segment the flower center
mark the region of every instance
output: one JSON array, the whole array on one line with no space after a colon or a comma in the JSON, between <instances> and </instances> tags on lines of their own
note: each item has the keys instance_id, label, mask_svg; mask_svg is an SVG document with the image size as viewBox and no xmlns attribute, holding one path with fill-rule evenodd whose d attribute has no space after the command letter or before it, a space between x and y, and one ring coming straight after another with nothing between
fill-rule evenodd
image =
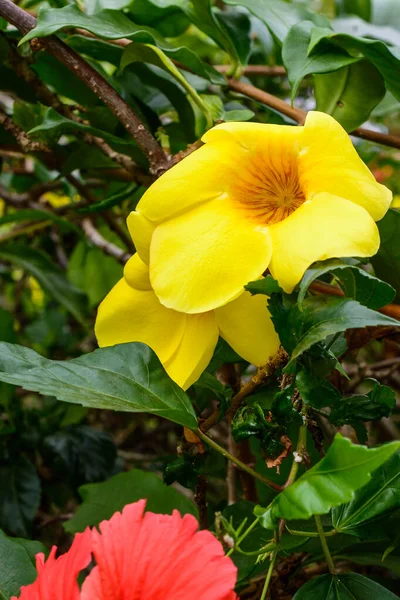
<instances>
[{"instance_id":1,"label":"flower center","mask_svg":"<svg viewBox=\"0 0 400 600\"><path fill-rule=\"evenodd\" d=\"M235 199L246 212L248 216L264 224L272 224L280 222L290 216L306 200L298 178L297 161L294 155L283 155L279 153L276 157L252 155L236 176L234 184L235 188L233 195Z\"/></svg>"}]
</instances>

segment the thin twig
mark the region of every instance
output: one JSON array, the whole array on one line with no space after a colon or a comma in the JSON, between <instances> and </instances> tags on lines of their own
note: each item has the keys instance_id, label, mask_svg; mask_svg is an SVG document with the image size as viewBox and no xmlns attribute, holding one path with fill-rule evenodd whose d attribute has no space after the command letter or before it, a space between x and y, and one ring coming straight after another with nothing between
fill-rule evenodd
<instances>
[{"instance_id":1,"label":"thin twig","mask_svg":"<svg viewBox=\"0 0 400 600\"><path fill-rule=\"evenodd\" d=\"M275 356L270 359L267 363L258 369L256 373L248 383L246 383L232 399L230 407L226 415L228 418L234 415L240 406L245 397L249 396L249 395L281 366L287 361L288 355L281 347ZM200 427L203 432L207 431L215 425L219 416L219 409L217 409L203 422L201 423Z\"/></svg>"},{"instance_id":2,"label":"thin twig","mask_svg":"<svg viewBox=\"0 0 400 600\"><path fill-rule=\"evenodd\" d=\"M241 93L261 103L266 105L291 118L299 124L303 124L307 115L306 111L290 105L284 101L252 85L233 79L227 79L228 85L231 90ZM358 128L351 132L351 135L383 145L395 148L400 149L400 137L373 131L362 128Z\"/></svg>"},{"instance_id":3,"label":"thin twig","mask_svg":"<svg viewBox=\"0 0 400 600\"><path fill-rule=\"evenodd\" d=\"M150 132L144 125L136 113L106 80L78 54L55 36L51 36L33 44L34 49L45 48L88 86L118 118L122 124L132 136L149 160L151 173L157 175L161 173L168 168L169 162L160 145ZM0 16L16 27L21 33L26 34L36 26L36 19L9 0L0 0Z\"/></svg>"},{"instance_id":4,"label":"thin twig","mask_svg":"<svg viewBox=\"0 0 400 600\"><path fill-rule=\"evenodd\" d=\"M132 254L126 252L105 239L98 231L95 227L90 219L86 218L82 220L81 226L89 241L94 245L101 249L104 253L114 257L121 263L124 264L128 261Z\"/></svg>"}]
</instances>

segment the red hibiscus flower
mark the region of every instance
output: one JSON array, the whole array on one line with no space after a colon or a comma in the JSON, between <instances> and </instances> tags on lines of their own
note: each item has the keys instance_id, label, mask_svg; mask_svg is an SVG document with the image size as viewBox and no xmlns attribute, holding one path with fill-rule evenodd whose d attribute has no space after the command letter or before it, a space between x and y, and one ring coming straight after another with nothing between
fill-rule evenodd
<instances>
[{"instance_id":1,"label":"red hibiscus flower","mask_svg":"<svg viewBox=\"0 0 400 600\"><path fill-rule=\"evenodd\" d=\"M42 554L37 555L38 579L32 584L22 588L20 600L187 600L192 598L198 600L238 600L234 590L237 570L230 558L226 557L221 544L209 531L198 531L198 521L191 515L181 516L177 510L171 515L162 515L149 512L144 513L146 501L142 500L124 507L122 513L116 512L110 520L100 523L100 531L94 530L77 535L69 551L56 560L54 547L46 563ZM97 564L85 580L80 593L77 583L77 575L90 563L91 551Z\"/></svg>"},{"instance_id":2,"label":"red hibiscus flower","mask_svg":"<svg viewBox=\"0 0 400 600\"><path fill-rule=\"evenodd\" d=\"M177 510L171 515L162 515L149 512L144 514L145 499L125 507L122 513L115 513L111 519L100 524L100 532L92 530L92 547L97 565L83 584L81 600L187 600L191 598L198 600L235 600L236 596L233 591L236 579L236 568L231 560L225 556L221 545L209 531L198 531L198 522L192 515L186 515L182 518Z\"/></svg>"}]
</instances>

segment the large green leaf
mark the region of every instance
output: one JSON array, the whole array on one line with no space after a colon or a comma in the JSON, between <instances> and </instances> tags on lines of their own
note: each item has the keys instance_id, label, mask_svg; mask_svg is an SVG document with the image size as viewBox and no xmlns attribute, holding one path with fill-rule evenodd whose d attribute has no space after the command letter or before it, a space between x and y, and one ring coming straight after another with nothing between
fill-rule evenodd
<instances>
[{"instance_id":1,"label":"large green leaf","mask_svg":"<svg viewBox=\"0 0 400 600\"><path fill-rule=\"evenodd\" d=\"M308 49L308 55L309 59L322 52L330 51L334 48L345 50L353 53L356 52L360 54L370 61L380 72L384 79L387 87L399 100L400 98L400 81L397 75L400 65L400 47L388 46L382 41L365 38L357 37L347 34L337 33L327 28L314 27L311 31L310 43Z\"/></svg>"},{"instance_id":2,"label":"large green leaf","mask_svg":"<svg viewBox=\"0 0 400 600\"><path fill-rule=\"evenodd\" d=\"M110 518L114 512L119 511L127 504L143 499L147 500L146 509L156 513L170 514L176 508L182 515L188 513L197 516L196 506L185 496L175 489L164 484L156 474L134 469L118 475L103 483L83 485L79 490L82 499L82 503L73 517L65 525L65 529L70 533L82 532L87 526L97 526L102 520Z\"/></svg>"},{"instance_id":3,"label":"large green leaf","mask_svg":"<svg viewBox=\"0 0 400 600\"><path fill-rule=\"evenodd\" d=\"M360 59L350 55L344 50L339 48L314 52L311 56L308 56L308 50L311 32L314 26L309 20L295 25L291 28L283 44L282 55L283 61L288 73L288 77L292 87L292 101L296 95L299 85L305 76L311 74L316 74L331 73L356 62Z\"/></svg>"},{"instance_id":4,"label":"large green leaf","mask_svg":"<svg viewBox=\"0 0 400 600\"><path fill-rule=\"evenodd\" d=\"M138 42L154 44L164 51L169 57L185 65L198 75L220 85L225 79L216 70L200 60L194 52L186 47L175 47L166 41L154 30L148 27L136 25L121 12L112 10L104 10L90 16L82 13L76 5L68 5L60 9L55 9L42 7L38 15L37 26L23 38L23 42L36 37L44 37L55 33L65 28L82 28L104 39L113 39L128 38Z\"/></svg>"},{"instance_id":5,"label":"large green leaf","mask_svg":"<svg viewBox=\"0 0 400 600\"><path fill-rule=\"evenodd\" d=\"M0 600L9 600L10 598L19 594L21 586L30 584L36 579L37 573L27 549L16 540L9 538L0 530Z\"/></svg>"},{"instance_id":6,"label":"large green leaf","mask_svg":"<svg viewBox=\"0 0 400 600\"><path fill-rule=\"evenodd\" d=\"M110 435L85 425L70 425L45 437L43 441L43 452L46 459L46 463L58 476L63 478L64 482L68 482L77 487L83 484L103 481L111 476L115 471L117 452L115 445Z\"/></svg>"},{"instance_id":7,"label":"large green leaf","mask_svg":"<svg viewBox=\"0 0 400 600\"><path fill-rule=\"evenodd\" d=\"M6 246L2 246L0 250L0 259L6 260L18 266L36 278L44 290L52 297L69 311L81 324L86 325L85 308L86 303L84 294L68 282L59 268L42 252L21 244L9 244Z\"/></svg>"},{"instance_id":8,"label":"large green leaf","mask_svg":"<svg viewBox=\"0 0 400 600\"><path fill-rule=\"evenodd\" d=\"M307 291L312 282L329 272L333 272L338 279L346 295L353 298L369 308L376 310L389 303L394 299L396 293L393 287L371 275L366 271L356 265L345 262L339 259L333 259L316 263L309 268L304 275L300 283L298 299L300 305L303 301Z\"/></svg>"},{"instance_id":9,"label":"large green leaf","mask_svg":"<svg viewBox=\"0 0 400 600\"><path fill-rule=\"evenodd\" d=\"M301 306L294 304L293 298L286 298L282 300L281 295L273 294L269 300L268 305L275 328L279 335L282 344L293 360L297 358L314 345L325 340L331 336L351 328L362 328L368 326L400 326L400 322L368 308L351 299L329 296L311 297L305 298Z\"/></svg>"},{"instance_id":10,"label":"large green leaf","mask_svg":"<svg viewBox=\"0 0 400 600\"><path fill-rule=\"evenodd\" d=\"M396 299L400 300L400 212L391 208L383 219L378 224L381 241L379 251L371 260L377 276L392 285L397 292Z\"/></svg>"},{"instance_id":11,"label":"large green leaf","mask_svg":"<svg viewBox=\"0 0 400 600\"><path fill-rule=\"evenodd\" d=\"M292 600L309 600L312 596L312 600L395 600L397 597L393 593L370 579L356 573L345 573L335 576L330 574L322 575L310 580L298 590Z\"/></svg>"},{"instance_id":12,"label":"large green leaf","mask_svg":"<svg viewBox=\"0 0 400 600\"><path fill-rule=\"evenodd\" d=\"M376 522L392 513L400 508L400 453L396 452L392 457L373 473L371 480L368 484L357 491L350 503L334 508L332 514L332 524L337 531L361 537L369 537L370 530L376 530Z\"/></svg>"},{"instance_id":13,"label":"large green leaf","mask_svg":"<svg viewBox=\"0 0 400 600\"><path fill-rule=\"evenodd\" d=\"M331 115L349 132L353 130L367 121L372 111L385 96L386 89L383 77L372 63L366 60L362 60L337 71L321 75L315 75L314 79L316 103L316 109Z\"/></svg>"},{"instance_id":14,"label":"large green leaf","mask_svg":"<svg viewBox=\"0 0 400 600\"><path fill-rule=\"evenodd\" d=\"M314 515L326 514L331 508L350 501L354 496L354 492L369 482L371 478L371 473L392 456L400 447L400 442L393 442L373 449L353 444L338 433L324 458L309 470L304 473L295 483L288 487L275 498L269 508L256 507L256 513L264 527L273 530L280 519L290 520L307 519Z\"/></svg>"},{"instance_id":15,"label":"large green leaf","mask_svg":"<svg viewBox=\"0 0 400 600\"><path fill-rule=\"evenodd\" d=\"M4 342L0 344L0 380L20 386L28 390L55 397L63 401L81 404L89 407L109 409L131 412L146 412L157 415L194 429L197 425L195 413L189 398L178 385L169 378L154 352L146 345L139 343L129 343L100 349L69 361L54 361L42 357L30 349Z\"/></svg>"},{"instance_id":16,"label":"large green leaf","mask_svg":"<svg viewBox=\"0 0 400 600\"><path fill-rule=\"evenodd\" d=\"M25 537L29 535L32 521L40 504L41 487L40 480L33 464L23 455L11 462L0 465L0 504L1 508L0 517L0 527L10 533Z\"/></svg>"},{"instance_id":17,"label":"large green leaf","mask_svg":"<svg viewBox=\"0 0 400 600\"><path fill-rule=\"evenodd\" d=\"M373 311L367 308L355 301L344 298L328 297L330 298L315 298L311 300L308 299L304 301L304 320L302 326L302 331L298 339L297 344L292 353L292 358L296 358L313 345L327 338L327 337L351 328L363 328L369 326L400 326L399 322L378 312Z\"/></svg>"},{"instance_id":18,"label":"large green leaf","mask_svg":"<svg viewBox=\"0 0 400 600\"><path fill-rule=\"evenodd\" d=\"M255 16L265 23L265 24L277 40L282 44L292 26L302 21L306 20L311 21L318 25L323 26L327 25L328 23L326 18L302 6L298 5L289 4L281 0L226 0L226 4L244 6Z\"/></svg>"}]
</instances>

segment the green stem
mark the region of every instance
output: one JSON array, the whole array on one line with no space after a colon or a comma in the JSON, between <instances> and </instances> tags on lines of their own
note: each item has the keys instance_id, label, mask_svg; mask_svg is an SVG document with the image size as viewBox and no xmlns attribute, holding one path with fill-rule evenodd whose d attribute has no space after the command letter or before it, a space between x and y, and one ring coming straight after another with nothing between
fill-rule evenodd
<instances>
[{"instance_id":1,"label":"green stem","mask_svg":"<svg viewBox=\"0 0 400 600\"><path fill-rule=\"evenodd\" d=\"M326 347L327 352L334 344L340 336L341 334L341 332L339 332L335 334L329 343Z\"/></svg>"},{"instance_id":2,"label":"green stem","mask_svg":"<svg viewBox=\"0 0 400 600\"><path fill-rule=\"evenodd\" d=\"M209 437L203 433L199 428L193 431L200 439L211 447L223 456L235 464L242 470L246 472L266 485L274 490L281 491L282 487L278 484L274 482L269 480L251 468L231 454L226 450L215 442Z\"/></svg>"},{"instance_id":3,"label":"green stem","mask_svg":"<svg viewBox=\"0 0 400 600\"><path fill-rule=\"evenodd\" d=\"M315 538L320 537L318 532L311 532L301 531L290 529L285 523L285 526L288 532L292 535L304 537L313 537ZM328 532L325 532L325 537L330 537L337 534L337 530L333 529Z\"/></svg>"},{"instance_id":4,"label":"green stem","mask_svg":"<svg viewBox=\"0 0 400 600\"><path fill-rule=\"evenodd\" d=\"M299 434L297 446L296 451L298 455L302 456L305 451L306 447L307 433L307 424L302 424L299 429ZM289 475L284 487L285 488L292 484L295 480L299 469L300 463L295 460L293 461Z\"/></svg>"},{"instance_id":5,"label":"green stem","mask_svg":"<svg viewBox=\"0 0 400 600\"><path fill-rule=\"evenodd\" d=\"M267 594L271 579L274 566L276 561L278 550L276 549L272 555L269 567L260 599L261 600L265 600Z\"/></svg>"},{"instance_id":6,"label":"green stem","mask_svg":"<svg viewBox=\"0 0 400 600\"><path fill-rule=\"evenodd\" d=\"M314 515L314 518L321 543L322 548L329 570L332 575L336 575L336 572L332 557L330 553L328 545L326 540L326 536L322 524L321 519L319 515Z\"/></svg>"},{"instance_id":7,"label":"green stem","mask_svg":"<svg viewBox=\"0 0 400 600\"><path fill-rule=\"evenodd\" d=\"M320 415L325 417L325 418L329 419L330 415L329 413L323 410L312 407L312 411Z\"/></svg>"},{"instance_id":8,"label":"green stem","mask_svg":"<svg viewBox=\"0 0 400 600\"><path fill-rule=\"evenodd\" d=\"M273 541L263 546L256 551L252 551L248 552L243 550L236 544L233 549L241 554L248 556L257 556L261 554L265 554L275 549L276 547L276 543L277 542Z\"/></svg>"},{"instance_id":9,"label":"green stem","mask_svg":"<svg viewBox=\"0 0 400 600\"><path fill-rule=\"evenodd\" d=\"M258 523L260 519L256 518L247 529L238 539L237 541L237 545L240 545L243 540L245 539ZM227 556L229 556L234 552L235 548L235 546L228 551Z\"/></svg>"}]
</instances>

